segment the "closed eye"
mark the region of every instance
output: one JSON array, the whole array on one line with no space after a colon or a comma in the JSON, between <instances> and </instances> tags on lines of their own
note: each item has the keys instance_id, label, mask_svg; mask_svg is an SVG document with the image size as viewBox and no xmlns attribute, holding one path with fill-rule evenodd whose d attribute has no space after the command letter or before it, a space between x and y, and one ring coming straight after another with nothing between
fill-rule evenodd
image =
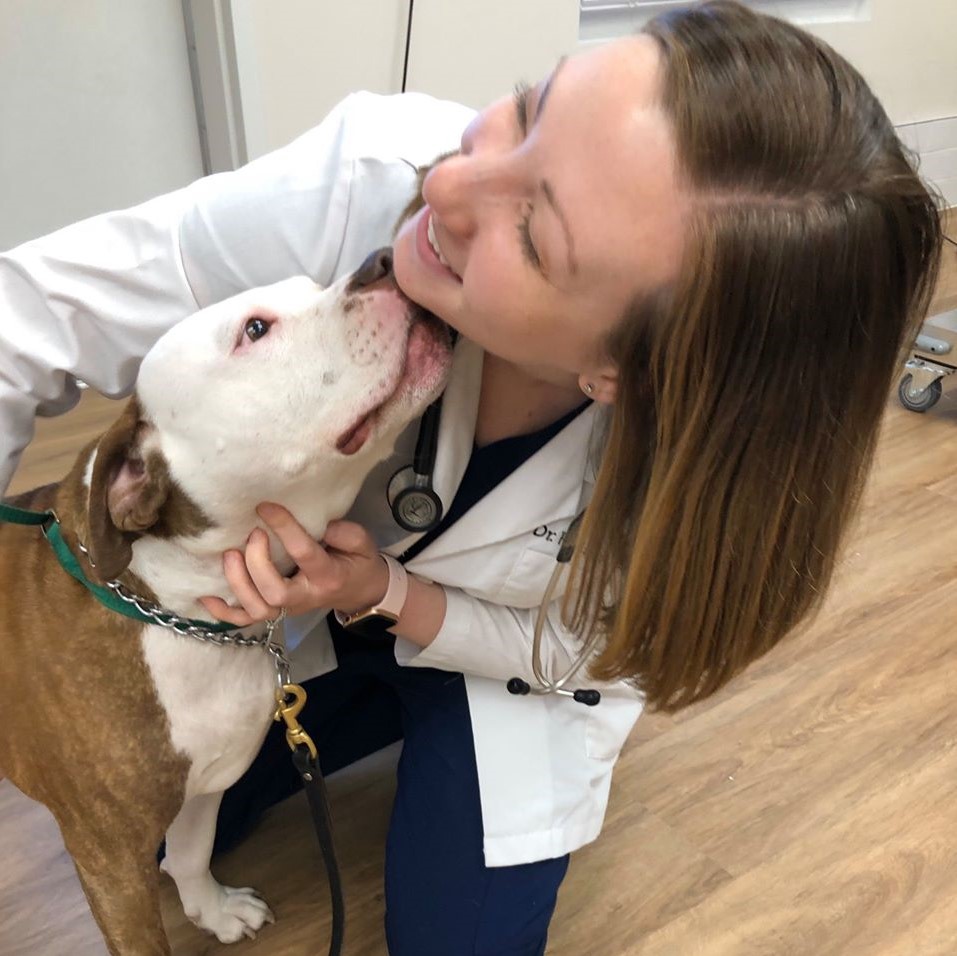
<instances>
[{"instance_id":1,"label":"closed eye","mask_svg":"<svg viewBox=\"0 0 957 956\"><path fill-rule=\"evenodd\" d=\"M523 216L518 228L523 253L527 262L541 274L545 276L544 266L538 254L531 236L530 227L531 215L532 211L530 206Z\"/></svg>"},{"instance_id":2,"label":"closed eye","mask_svg":"<svg viewBox=\"0 0 957 956\"><path fill-rule=\"evenodd\" d=\"M529 206L518 225L519 237L523 256L528 264L545 277L545 273L542 261L536 249L531 235L530 224L533 208ZM516 85L513 91L513 101L515 110L517 126L523 137L527 134L529 126L528 108L531 91L531 87L523 82Z\"/></svg>"}]
</instances>

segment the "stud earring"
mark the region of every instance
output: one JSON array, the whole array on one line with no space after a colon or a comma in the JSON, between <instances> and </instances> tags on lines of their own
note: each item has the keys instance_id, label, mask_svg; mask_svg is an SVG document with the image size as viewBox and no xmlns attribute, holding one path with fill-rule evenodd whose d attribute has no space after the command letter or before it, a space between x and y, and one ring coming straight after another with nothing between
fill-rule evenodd
<instances>
[{"instance_id":1,"label":"stud earring","mask_svg":"<svg viewBox=\"0 0 957 956\"><path fill-rule=\"evenodd\" d=\"M586 395L591 396L594 392L595 387L593 383L586 383L582 388L582 389Z\"/></svg>"}]
</instances>

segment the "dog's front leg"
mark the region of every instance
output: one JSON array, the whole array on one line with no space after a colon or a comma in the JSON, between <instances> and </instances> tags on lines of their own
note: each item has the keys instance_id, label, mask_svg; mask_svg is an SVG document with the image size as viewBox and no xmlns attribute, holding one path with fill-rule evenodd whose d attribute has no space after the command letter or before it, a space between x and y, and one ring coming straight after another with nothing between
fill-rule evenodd
<instances>
[{"instance_id":1,"label":"dog's front leg","mask_svg":"<svg viewBox=\"0 0 957 956\"><path fill-rule=\"evenodd\" d=\"M66 847L71 855L94 917L101 930L111 956L170 956L170 950L161 917L159 882L153 841L134 839L124 843L119 843L83 820L73 815L65 819L57 816Z\"/></svg>"},{"instance_id":2,"label":"dog's front leg","mask_svg":"<svg viewBox=\"0 0 957 956\"><path fill-rule=\"evenodd\" d=\"M266 903L250 888L235 889L223 886L214 879L209 868L218 811L222 796L220 792L196 796L186 801L168 831L166 839L166 855L161 868L171 876L175 882L187 917L200 928L212 933L223 943L236 942L245 936L252 938L264 923L275 921Z\"/></svg>"}]
</instances>

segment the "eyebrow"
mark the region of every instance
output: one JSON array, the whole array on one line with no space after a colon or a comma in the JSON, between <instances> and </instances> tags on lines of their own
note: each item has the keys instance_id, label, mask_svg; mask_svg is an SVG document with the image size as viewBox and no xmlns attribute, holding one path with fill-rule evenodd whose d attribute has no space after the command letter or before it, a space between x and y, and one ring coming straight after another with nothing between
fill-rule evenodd
<instances>
[{"instance_id":1,"label":"eyebrow","mask_svg":"<svg viewBox=\"0 0 957 956\"><path fill-rule=\"evenodd\" d=\"M537 103L535 116L532 126L537 122L543 110L554 80L557 75L568 59L567 55L561 57L558 61L543 89L542 93Z\"/></svg>"}]
</instances>

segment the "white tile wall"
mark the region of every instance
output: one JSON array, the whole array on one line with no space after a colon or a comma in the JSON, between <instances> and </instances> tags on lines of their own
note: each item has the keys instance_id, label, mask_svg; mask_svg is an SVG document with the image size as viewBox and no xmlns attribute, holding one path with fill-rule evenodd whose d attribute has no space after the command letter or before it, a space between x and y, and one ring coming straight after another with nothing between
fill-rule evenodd
<instances>
[{"instance_id":1,"label":"white tile wall","mask_svg":"<svg viewBox=\"0 0 957 956\"><path fill-rule=\"evenodd\" d=\"M936 120L900 126L896 129L902 140L920 155L920 170L923 176L939 190L946 206L957 207L957 116Z\"/></svg>"}]
</instances>

